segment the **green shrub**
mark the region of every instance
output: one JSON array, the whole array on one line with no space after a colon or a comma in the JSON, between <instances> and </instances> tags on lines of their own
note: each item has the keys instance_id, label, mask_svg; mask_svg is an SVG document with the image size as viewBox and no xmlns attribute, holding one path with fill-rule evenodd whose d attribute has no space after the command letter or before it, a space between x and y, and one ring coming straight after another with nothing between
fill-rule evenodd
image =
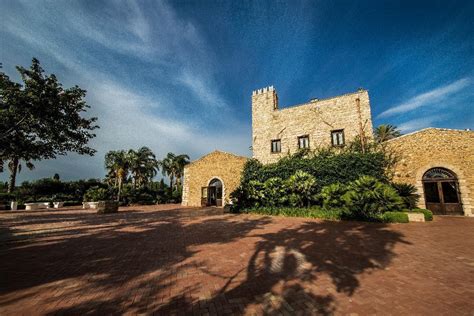
<instances>
[{"instance_id":1,"label":"green shrub","mask_svg":"<svg viewBox=\"0 0 474 316\"><path fill-rule=\"evenodd\" d=\"M423 213L424 215L425 221L432 221L433 219L433 214L430 210L424 209L417 208L409 210L409 212L419 213Z\"/></svg>"},{"instance_id":2,"label":"green shrub","mask_svg":"<svg viewBox=\"0 0 474 316\"><path fill-rule=\"evenodd\" d=\"M391 183L391 186L397 191L398 195L402 198L404 205L405 208L411 209L415 208L420 198L419 194L417 194L417 190L415 186L411 184L403 183Z\"/></svg>"},{"instance_id":3,"label":"green shrub","mask_svg":"<svg viewBox=\"0 0 474 316\"><path fill-rule=\"evenodd\" d=\"M337 220L341 218L341 211L334 209L324 209L318 206L314 206L309 208L289 207L260 207L245 209L241 210L242 213L249 213L263 215L279 216L294 217L303 217L323 219L333 220Z\"/></svg>"},{"instance_id":4,"label":"green shrub","mask_svg":"<svg viewBox=\"0 0 474 316\"><path fill-rule=\"evenodd\" d=\"M339 208L341 209L346 207L346 203L343 197L345 193L347 193L348 189L347 185L344 185L340 183L335 183L330 185L323 187L320 194L319 193L319 198L324 208Z\"/></svg>"},{"instance_id":5,"label":"green shrub","mask_svg":"<svg viewBox=\"0 0 474 316\"><path fill-rule=\"evenodd\" d=\"M5 193L1 192L0 195L0 203L9 203L16 200L16 195L11 193Z\"/></svg>"},{"instance_id":6,"label":"green shrub","mask_svg":"<svg viewBox=\"0 0 474 316\"><path fill-rule=\"evenodd\" d=\"M108 189L96 187L91 187L93 188L88 189L86 193L84 195L84 201L87 202L93 202L110 200L112 199L112 195L110 191Z\"/></svg>"},{"instance_id":7,"label":"green shrub","mask_svg":"<svg viewBox=\"0 0 474 316\"><path fill-rule=\"evenodd\" d=\"M288 190L286 184L281 178L275 177L267 180L263 183L263 188L262 204L268 206L278 206L285 205L288 199Z\"/></svg>"},{"instance_id":8,"label":"green shrub","mask_svg":"<svg viewBox=\"0 0 474 316\"><path fill-rule=\"evenodd\" d=\"M317 185L316 178L310 174L301 170L298 170L286 180L286 185L290 194L290 198L289 196L291 206L297 206L301 207L306 206L310 206L312 200L317 190Z\"/></svg>"},{"instance_id":9,"label":"green shrub","mask_svg":"<svg viewBox=\"0 0 474 316\"><path fill-rule=\"evenodd\" d=\"M408 223L409 221L408 216L406 213L402 212L386 212L380 216L380 220L385 223Z\"/></svg>"},{"instance_id":10,"label":"green shrub","mask_svg":"<svg viewBox=\"0 0 474 316\"><path fill-rule=\"evenodd\" d=\"M298 154L287 156L272 164L263 165L259 162L253 159L249 160L245 165L241 183L246 183L251 180L256 180L263 183L268 179L274 177L278 177L282 179L287 179L298 171L303 171L312 175L318 179L318 185L325 186L334 183L347 183L356 180L362 175L368 175L383 181L387 180L386 172L387 158L383 152L379 151L373 151L365 153L355 152L340 152L329 150L323 150L303 155Z\"/></svg>"},{"instance_id":11,"label":"green shrub","mask_svg":"<svg viewBox=\"0 0 474 316\"><path fill-rule=\"evenodd\" d=\"M375 147L371 147L364 154L359 150L351 150L348 145L348 150L337 151L331 149L321 150L316 152L302 151L284 157L275 163L264 165L254 159L248 160L244 167L240 185L231 195L234 205L234 209L270 205L281 205L306 206L317 204L321 187L337 183L346 184L357 179L362 175L371 176L383 182L387 181L386 167L390 165L391 157ZM276 187L277 178L282 179L288 189ZM264 186L267 180L271 180L262 193L259 188ZM285 196L281 195L279 199L275 199L282 191L286 191ZM341 205L340 201L335 203Z\"/></svg>"},{"instance_id":12,"label":"green shrub","mask_svg":"<svg viewBox=\"0 0 474 316\"><path fill-rule=\"evenodd\" d=\"M403 206L403 201L392 187L379 181L373 177L363 176L351 183L348 191L343 198L345 200L347 209L344 213L345 217L353 219L373 220L385 212L394 211L400 211Z\"/></svg>"}]
</instances>

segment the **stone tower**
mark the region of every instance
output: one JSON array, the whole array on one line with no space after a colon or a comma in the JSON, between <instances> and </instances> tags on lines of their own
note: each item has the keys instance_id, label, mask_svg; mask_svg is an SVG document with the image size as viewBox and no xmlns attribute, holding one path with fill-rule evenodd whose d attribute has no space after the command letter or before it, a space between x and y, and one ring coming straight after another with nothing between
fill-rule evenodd
<instances>
[{"instance_id":1,"label":"stone tower","mask_svg":"<svg viewBox=\"0 0 474 316\"><path fill-rule=\"evenodd\" d=\"M369 96L367 90L361 89L355 92L325 99L311 99L309 102L279 109L277 93L273 85L265 88L256 90L252 94L252 145L253 157L265 164L275 162L285 155L294 153L299 150L302 142L310 149L316 149L331 146L343 147L357 136L361 134L370 138L372 134L372 125ZM277 142L279 151L273 151L273 142Z\"/></svg>"},{"instance_id":2,"label":"stone tower","mask_svg":"<svg viewBox=\"0 0 474 316\"><path fill-rule=\"evenodd\" d=\"M273 86L269 86L264 88L253 91L252 96L252 148L254 149L263 146L262 141L264 141L262 136L265 135L268 129L268 123L271 122L274 111L278 110L278 98L277 93Z\"/></svg>"}]
</instances>

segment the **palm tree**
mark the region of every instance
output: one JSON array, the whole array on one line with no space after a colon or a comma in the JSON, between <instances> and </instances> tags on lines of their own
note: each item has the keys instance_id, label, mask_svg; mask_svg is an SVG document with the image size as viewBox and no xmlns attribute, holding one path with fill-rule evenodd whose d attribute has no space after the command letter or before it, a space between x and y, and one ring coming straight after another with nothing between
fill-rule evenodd
<instances>
[{"instance_id":1,"label":"palm tree","mask_svg":"<svg viewBox=\"0 0 474 316\"><path fill-rule=\"evenodd\" d=\"M170 179L170 191L173 192L173 183L175 175L175 169L174 162L176 155L170 152L169 152L165 158L161 161L161 165L162 173L164 176L168 176Z\"/></svg>"},{"instance_id":2,"label":"palm tree","mask_svg":"<svg viewBox=\"0 0 474 316\"><path fill-rule=\"evenodd\" d=\"M124 150L118 151L109 151L105 156L105 166L108 171L108 178L115 177L115 186L118 187L118 191L117 200L120 201L120 196L122 188L123 182L126 178L128 174L129 170L130 162L128 155Z\"/></svg>"},{"instance_id":3,"label":"palm tree","mask_svg":"<svg viewBox=\"0 0 474 316\"><path fill-rule=\"evenodd\" d=\"M181 184L182 176L183 176L184 166L189 163L189 156L186 154L176 155L170 152L166 156L161 163L162 173L170 178L170 189L173 193L173 186L174 182L177 186Z\"/></svg>"},{"instance_id":4,"label":"palm tree","mask_svg":"<svg viewBox=\"0 0 474 316\"><path fill-rule=\"evenodd\" d=\"M377 143L381 143L394 138L401 136L401 132L398 130L396 126L388 124L381 124L375 129L374 133L375 139Z\"/></svg>"},{"instance_id":5,"label":"palm tree","mask_svg":"<svg viewBox=\"0 0 474 316\"><path fill-rule=\"evenodd\" d=\"M159 169L160 162L156 158L155 154L147 147L141 147L138 151L130 150L129 149L128 156L130 164L130 170L132 174L133 178L133 186L136 187L136 185L141 186L145 185L149 181L155 176L156 176Z\"/></svg>"},{"instance_id":6,"label":"palm tree","mask_svg":"<svg viewBox=\"0 0 474 316\"><path fill-rule=\"evenodd\" d=\"M177 156L176 156L175 160L176 170L176 185L179 186L182 184L182 179L184 171L184 167L191 162L188 160L190 159L188 155L186 154L182 154Z\"/></svg>"}]
</instances>

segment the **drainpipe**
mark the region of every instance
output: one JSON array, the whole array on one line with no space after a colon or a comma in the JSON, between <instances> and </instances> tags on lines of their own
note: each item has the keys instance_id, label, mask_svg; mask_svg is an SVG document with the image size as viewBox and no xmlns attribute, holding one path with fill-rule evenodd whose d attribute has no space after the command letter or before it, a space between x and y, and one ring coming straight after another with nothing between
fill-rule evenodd
<instances>
[{"instance_id":1,"label":"drainpipe","mask_svg":"<svg viewBox=\"0 0 474 316\"><path fill-rule=\"evenodd\" d=\"M356 103L356 106L358 115L359 123L359 134L361 143L362 153L365 153L366 146L366 142L365 135L362 122L362 118L360 104L360 99L359 97L355 99Z\"/></svg>"}]
</instances>

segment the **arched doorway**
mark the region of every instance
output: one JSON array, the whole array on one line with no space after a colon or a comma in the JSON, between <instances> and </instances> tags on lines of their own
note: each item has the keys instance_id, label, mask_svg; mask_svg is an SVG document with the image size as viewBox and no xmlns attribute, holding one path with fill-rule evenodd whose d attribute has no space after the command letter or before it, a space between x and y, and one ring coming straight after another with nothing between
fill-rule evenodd
<instances>
[{"instance_id":1,"label":"arched doorway","mask_svg":"<svg viewBox=\"0 0 474 316\"><path fill-rule=\"evenodd\" d=\"M422 178L425 200L427 209L431 210L434 214L443 215L463 215L463 210L460 195L458 181L455 173L447 169L438 167L427 170Z\"/></svg>"},{"instance_id":2,"label":"arched doorway","mask_svg":"<svg viewBox=\"0 0 474 316\"><path fill-rule=\"evenodd\" d=\"M209 183L210 184L206 187L202 187L201 205L204 206L222 206L223 204L223 184L221 180L217 178L213 178Z\"/></svg>"}]
</instances>

